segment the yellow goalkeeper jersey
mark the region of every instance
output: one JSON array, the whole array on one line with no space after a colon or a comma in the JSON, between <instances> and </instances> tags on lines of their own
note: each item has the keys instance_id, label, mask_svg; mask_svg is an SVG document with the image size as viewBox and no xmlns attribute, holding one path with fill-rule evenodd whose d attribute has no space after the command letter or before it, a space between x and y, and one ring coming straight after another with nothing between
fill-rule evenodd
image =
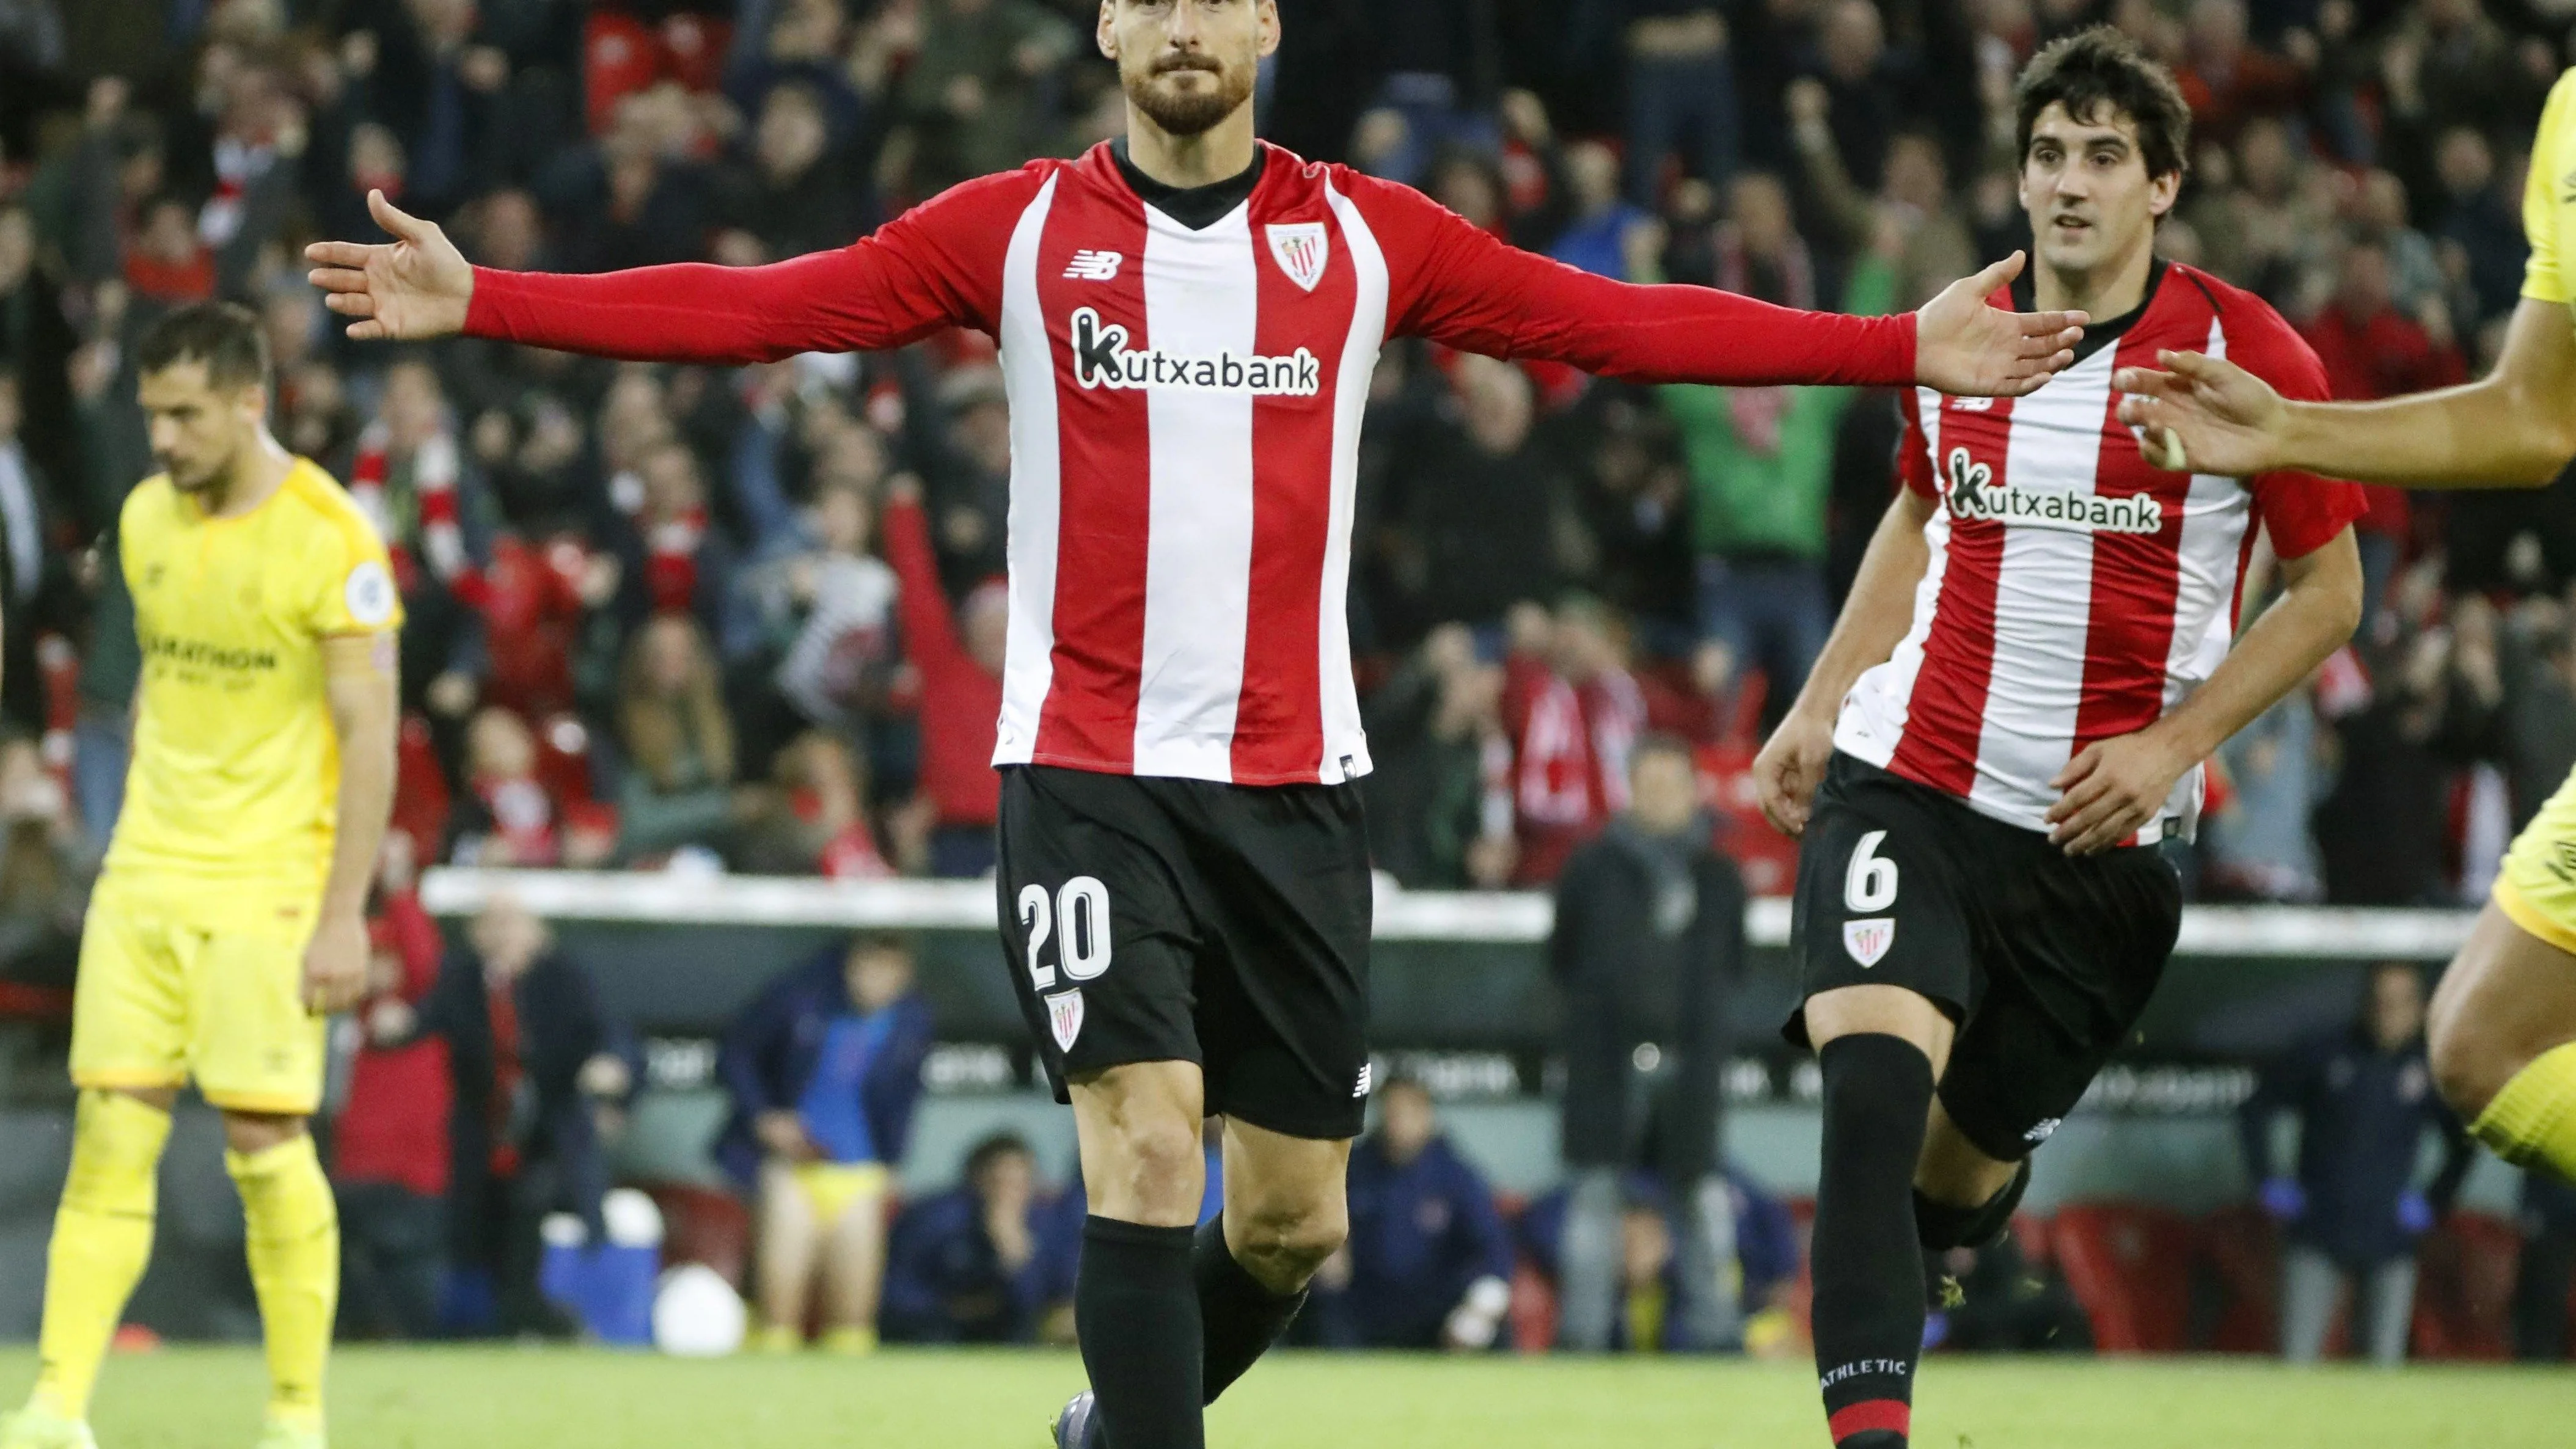
<instances>
[{"instance_id":1,"label":"yellow goalkeeper jersey","mask_svg":"<svg viewBox=\"0 0 2576 1449\"><path fill-rule=\"evenodd\" d=\"M280 901L309 901L325 884L336 827L339 749L326 698L322 643L328 637L398 629L403 615L384 544L354 500L321 468L299 458L280 489L247 515L215 519L161 475L138 485L121 510L121 556L144 663L126 797L106 860L108 876L127 886L142 882L217 915L276 910Z\"/></svg>"},{"instance_id":2,"label":"yellow goalkeeper jersey","mask_svg":"<svg viewBox=\"0 0 2576 1449\"><path fill-rule=\"evenodd\" d=\"M2562 304L2576 302L2576 67L2564 72L2549 98L2532 151L2524 205L2524 220L2530 252L2523 295L2542 301Z\"/></svg>"}]
</instances>

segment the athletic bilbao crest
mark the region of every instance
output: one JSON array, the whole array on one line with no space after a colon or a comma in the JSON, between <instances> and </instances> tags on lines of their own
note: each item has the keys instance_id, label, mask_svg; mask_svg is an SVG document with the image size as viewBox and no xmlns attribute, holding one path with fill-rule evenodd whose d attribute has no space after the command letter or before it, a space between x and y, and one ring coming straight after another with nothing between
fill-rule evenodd
<instances>
[{"instance_id":1,"label":"athletic bilbao crest","mask_svg":"<svg viewBox=\"0 0 2576 1449\"><path fill-rule=\"evenodd\" d=\"M1892 946L1896 922L1891 916L1847 920L1843 926L1843 939L1848 954L1864 969L1874 967L1886 954Z\"/></svg>"},{"instance_id":2,"label":"athletic bilbao crest","mask_svg":"<svg viewBox=\"0 0 2576 1449\"><path fill-rule=\"evenodd\" d=\"M1329 263L1329 240L1325 225L1320 222L1271 225L1268 230L1272 252L1283 272L1306 292L1312 293L1321 281Z\"/></svg>"},{"instance_id":3,"label":"athletic bilbao crest","mask_svg":"<svg viewBox=\"0 0 2576 1449\"><path fill-rule=\"evenodd\" d=\"M1049 1019L1051 1034L1061 1050L1069 1052L1084 1025L1084 1003L1082 993L1078 988L1045 998Z\"/></svg>"}]
</instances>

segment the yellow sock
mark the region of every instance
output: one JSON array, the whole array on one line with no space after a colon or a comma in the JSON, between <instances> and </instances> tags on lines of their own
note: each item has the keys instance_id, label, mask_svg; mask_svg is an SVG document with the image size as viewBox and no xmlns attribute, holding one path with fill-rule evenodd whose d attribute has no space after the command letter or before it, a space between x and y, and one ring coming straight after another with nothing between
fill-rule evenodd
<instances>
[{"instance_id":1,"label":"yellow sock","mask_svg":"<svg viewBox=\"0 0 2576 1449\"><path fill-rule=\"evenodd\" d=\"M268 1418L317 1430L321 1424L323 1376L336 1307L340 1251L335 1201L309 1133L249 1155L227 1151L226 1164L244 1203L249 1267L262 1315L271 1385Z\"/></svg>"},{"instance_id":2,"label":"yellow sock","mask_svg":"<svg viewBox=\"0 0 2576 1449\"><path fill-rule=\"evenodd\" d=\"M2507 1161L2519 1166L2544 1164L2570 1183L2576 1183L2576 1041L2543 1053L2507 1082L2470 1129L2475 1136Z\"/></svg>"},{"instance_id":3,"label":"yellow sock","mask_svg":"<svg viewBox=\"0 0 2576 1449\"><path fill-rule=\"evenodd\" d=\"M41 1366L31 1403L64 1418L85 1419L100 1366L120 1316L149 1259L157 1201L157 1166L170 1129L170 1114L123 1093L83 1091L77 1107L71 1163L50 1243L40 1342Z\"/></svg>"},{"instance_id":4,"label":"yellow sock","mask_svg":"<svg viewBox=\"0 0 2576 1449\"><path fill-rule=\"evenodd\" d=\"M827 1352L843 1355L862 1356L873 1353L878 1346L878 1336L874 1327L845 1326L828 1329L821 1343Z\"/></svg>"}]
</instances>

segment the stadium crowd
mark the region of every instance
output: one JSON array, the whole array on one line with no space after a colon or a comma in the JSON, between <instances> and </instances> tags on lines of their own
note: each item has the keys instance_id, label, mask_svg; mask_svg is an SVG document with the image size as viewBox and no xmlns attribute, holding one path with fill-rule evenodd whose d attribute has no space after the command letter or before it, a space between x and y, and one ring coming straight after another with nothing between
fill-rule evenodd
<instances>
[{"instance_id":1,"label":"stadium crowd","mask_svg":"<svg viewBox=\"0 0 2576 1449\"><path fill-rule=\"evenodd\" d=\"M956 180L1106 140L1121 122L1113 73L1090 52L1091 0L0 0L0 723L0 975L38 984L70 979L83 887L116 813L138 653L113 541L120 499L153 467L134 398L133 339L170 307L220 295L258 310L275 357L277 435L342 478L384 529L405 601L403 766L368 1042L338 1140L354 1312L379 1333L430 1323L438 1201L464 1204L507 1324L542 1329L560 1310L533 1293L545 1211L600 1198L599 1124L636 1086L638 1053L531 918L499 911L476 925L467 972L448 971L404 886L429 863L972 878L992 867L1008 408L988 340L959 333L889 356L811 356L732 372L614 365L467 339L404 351L345 343L295 261L307 239L372 237L367 191L448 225L478 263L574 272L695 259L739 266L840 245ZM2487 366L2520 283L2522 147L2548 85L2576 53L2567 0L1288 0L1287 48L1264 83L1265 135L1420 187L1483 228L1596 273L1717 285L1796 305L1896 311L2027 240L2013 185L2011 75L2041 40L2107 17L2181 74L2199 125L2191 180L2162 248L2267 296L2301 326L2342 397L2436 387ZM1652 734L1688 742L1712 839L1760 895L1784 891L1795 851L1760 822L1747 774L1764 725L1804 678L1891 486L1892 400L1838 389L1634 388L1408 344L1390 350L1370 392L1351 612L1377 769L1367 783L1380 868L1408 887L1545 887L1630 804L1631 749ZM2363 530L2372 612L2357 644L2230 746L2195 885L2209 899L2435 905L2481 899L2504 842L2576 762L2576 517L2566 491L2427 500L2380 488ZM899 1156L926 1031L891 942L783 980L728 1039L722 1076L739 1112L720 1154L759 1206L769 1320L874 1332L858 1305L881 1295L890 1337L1022 1339L1058 1331L1080 1193L1041 1187L1024 1143L987 1141L955 1193L908 1203L888 1233L849 1241L837 1226L887 1189L853 1168ZM1441 1138L1428 1096L1399 1084L1354 1169L1354 1239L1307 1331L1334 1343L1494 1343L1516 1251L1472 1165ZM1697 1228L1653 1181L1601 1164L1585 1188L1616 1205L1620 1343L1682 1323L1662 1285ZM1723 1171L1748 1313L1773 1307L1797 1254L1776 1204ZM1520 1251L1553 1265L1563 1197L1519 1215Z\"/></svg>"}]
</instances>

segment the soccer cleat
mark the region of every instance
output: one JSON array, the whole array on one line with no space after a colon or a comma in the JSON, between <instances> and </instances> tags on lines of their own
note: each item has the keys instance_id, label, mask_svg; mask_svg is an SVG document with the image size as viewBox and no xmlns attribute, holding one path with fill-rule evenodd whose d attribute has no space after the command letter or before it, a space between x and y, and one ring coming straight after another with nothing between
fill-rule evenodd
<instances>
[{"instance_id":1,"label":"soccer cleat","mask_svg":"<svg viewBox=\"0 0 2576 1449\"><path fill-rule=\"evenodd\" d=\"M1052 1428L1055 1449L1102 1449L1094 1393L1087 1388L1070 1400L1057 1417Z\"/></svg>"},{"instance_id":2,"label":"soccer cleat","mask_svg":"<svg viewBox=\"0 0 2576 1449\"><path fill-rule=\"evenodd\" d=\"M48 1409L30 1405L0 1420L0 1449L96 1449L96 1442L86 1421L64 1417Z\"/></svg>"},{"instance_id":3,"label":"soccer cleat","mask_svg":"<svg viewBox=\"0 0 2576 1449\"><path fill-rule=\"evenodd\" d=\"M821 1340L821 1347L828 1353L844 1356L863 1356L874 1353L878 1346L878 1334L871 1328L845 1326L828 1330Z\"/></svg>"},{"instance_id":4,"label":"soccer cleat","mask_svg":"<svg viewBox=\"0 0 2576 1449\"><path fill-rule=\"evenodd\" d=\"M786 1354L801 1351L805 1345L805 1337L801 1330L791 1325L773 1324L763 1326L754 1337L755 1351L771 1354Z\"/></svg>"},{"instance_id":5,"label":"soccer cleat","mask_svg":"<svg viewBox=\"0 0 2576 1449\"><path fill-rule=\"evenodd\" d=\"M319 1424L300 1423L271 1417L265 1423L253 1449L327 1449L326 1434Z\"/></svg>"}]
</instances>

